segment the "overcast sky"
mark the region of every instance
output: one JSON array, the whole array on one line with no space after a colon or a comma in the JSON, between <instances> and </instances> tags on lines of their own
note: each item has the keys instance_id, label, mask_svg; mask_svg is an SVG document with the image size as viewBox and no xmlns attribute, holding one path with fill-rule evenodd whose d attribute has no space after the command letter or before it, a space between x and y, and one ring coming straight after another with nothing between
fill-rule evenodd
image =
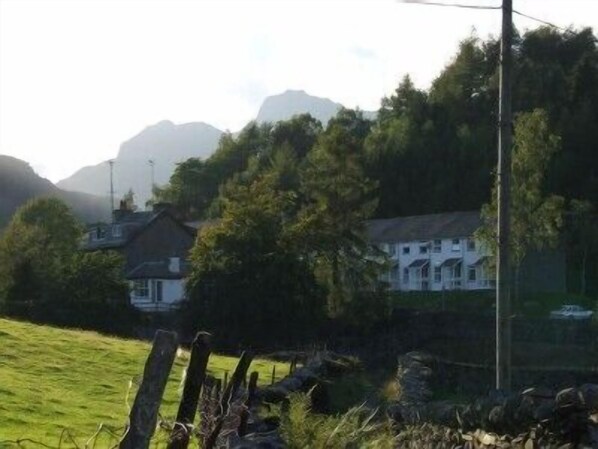
<instances>
[{"instance_id":1,"label":"overcast sky","mask_svg":"<svg viewBox=\"0 0 598 449\"><path fill-rule=\"evenodd\" d=\"M97 163L115 156L120 143L157 121L168 119L178 123L202 120L222 129L237 130L255 116L264 97L290 89L302 89L313 95L328 97L349 107L376 109L382 96L392 93L402 75L409 73L419 87L426 87L455 53L459 41L475 31L481 37L499 33L501 11L473 10L403 4L393 0L276 0L264 1L240 0L0 0L0 152L26 160L42 175L56 182L83 166ZM515 9L564 26L598 26L598 0L515 0ZM535 22L516 16L516 24L521 30L538 26ZM498 5L501 0L460 0L468 4Z\"/></svg>"}]
</instances>

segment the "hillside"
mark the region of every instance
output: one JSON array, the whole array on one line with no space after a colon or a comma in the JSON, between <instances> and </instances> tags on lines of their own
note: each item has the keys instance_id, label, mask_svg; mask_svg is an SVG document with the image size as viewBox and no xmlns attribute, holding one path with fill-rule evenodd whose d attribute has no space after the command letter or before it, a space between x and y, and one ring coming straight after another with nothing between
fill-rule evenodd
<instances>
[{"instance_id":1,"label":"hillside","mask_svg":"<svg viewBox=\"0 0 598 449\"><path fill-rule=\"evenodd\" d=\"M110 215L109 199L78 192L65 191L58 188L48 180L37 175L31 167L24 161L8 156L0 155L0 227L5 225L17 208L32 198L40 196L55 196L66 202L83 222L94 222L108 219Z\"/></svg>"},{"instance_id":2,"label":"hillside","mask_svg":"<svg viewBox=\"0 0 598 449\"><path fill-rule=\"evenodd\" d=\"M149 343L106 337L96 333L61 329L8 320L0 318L0 447L4 447L2 441L28 437L52 445L57 444L62 428L72 430L84 441L92 435L101 422L119 429L126 422L127 402L132 403L135 392L127 393L129 382L141 373L150 347ZM163 416L172 418L176 411L179 398L178 390L182 371L188 360L188 354L184 352L176 360L168 386L161 412ZM223 356L211 356L209 370L214 377L222 378L227 370L231 375L237 359ZM250 369L259 371L261 381L268 382L273 364L263 360L256 360ZM281 364L276 369L282 375L288 371L288 366Z\"/></svg>"},{"instance_id":3,"label":"hillside","mask_svg":"<svg viewBox=\"0 0 598 449\"><path fill-rule=\"evenodd\" d=\"M214 127L204 123L189 123L177 125L169 121L163 121L146 128L132 138L121 144L114 166L114 187L118 197L123 196L131 187L135 193L137 203L142 206L151 196L151 170L148 162L151 158L155 163L154 169L155 181L158 185L166 183L173 171L176 163L183 161L191 157L207 157L215 150L222 132ZM56 183L60 188L94 194L109 192L109 166L104 162L99 164L82 168L71 176Z\"/></svg>"}]
</instances>

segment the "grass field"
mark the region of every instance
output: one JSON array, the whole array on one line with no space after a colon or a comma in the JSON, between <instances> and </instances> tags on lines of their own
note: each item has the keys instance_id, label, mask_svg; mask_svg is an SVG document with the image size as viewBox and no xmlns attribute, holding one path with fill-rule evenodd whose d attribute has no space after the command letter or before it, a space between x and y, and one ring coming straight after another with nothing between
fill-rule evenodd
<instances>
[{"instance_id":1,"label":"grass field","mask_svg":"<svg viewBox=\"0 0 598 449\"><path fill-rule=\"evenodd\" d=\"M132 403L136 387L129 391L130 381L141 374L150 348L148 343L103 336L92 332L68 330L8 320L0 318L0 449L9 445L3 441L28 438L50 444L56 444L63 429L69 429L82 443L93 434L100 423L120 429L125 423L128 411L127 402ZM174 417L179 399L179 390L182 371L188 360L188 353L182 352L175 362L160 413L166 417ZM222 356L211 356L209 372L216 377L223 377L226 370L231 375L238 359ZM272 361L255 360L249 370L258 370L261 382L271 382ZM277 364L276 371L281 378L288 372L288 364Z\"/></svg>"}]
</instances>

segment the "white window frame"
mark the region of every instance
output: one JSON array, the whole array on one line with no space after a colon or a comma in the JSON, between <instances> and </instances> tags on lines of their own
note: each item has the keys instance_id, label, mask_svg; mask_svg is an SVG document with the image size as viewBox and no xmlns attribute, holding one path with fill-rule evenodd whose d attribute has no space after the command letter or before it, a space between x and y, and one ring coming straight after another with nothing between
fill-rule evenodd
<instances>
[{"instance_id":1,"label":"white window frame","mask_svg":"<svg viewBox=\"0 0 598 449\"><path fill-rule=\"evenodd\" d=\"M441 253L442 251L442 240L438 239L434 239L436 240L433 240L433 248L432 252L435 253Z\"/></svg>"},{"instance_id":2,"label":"white window frame","mask_svg":"<svg viewBox=\"0 0 598 449\"><path fill-rule=\"evenodd\" d=\"M419 247L419 254L428 254L429 247L429 243L427 242L424 243L420 242Z\"/></svg>"},{"instance_id":3,"label":"white window frame","mask_svg":"<svg viewBox=\"0 0 598 449\"><path fill-rule=\"evenodd\" d=\"M151 292L150 283L148 279L137 279L133 281L133 297L140 299L146 299L148 300L152 297L150 296Z\"/></svg>"},{"instance_id":4,"label":"white window frame","mask_svg":"<svg viewBox=\"0 0 598 449\"><path fill-rule=\"evenodd\" d=\"M461 250L461 239L457 238L453 238L452 241L451 251L454 252L460 252Z\"/></svg>"},{"instance_id":5,"label":"white window frame","mask_svg":"<svg viewBox=\"0 0 598 449\"><path fill-rule=\"evenodd\" d=\"M402 254L405 255L409 255L410 253L410 245L404 245L402 248Z\"/></svg>"},{"instance_id":6,"label":"white window frame","mask_svg":"<svg viewBox=\"0 0 598 449\"><path fill-rule=\"evenodd\" d=\"M469 266L467 270L467 280L469 283L473 283L477 282L477 271L475 266ZM471 275L473 272L473 278L472 280Z\"/></svg>"},{"instance_id":7,"label":"white window frame","mask_svg":"<svg viewBox=\"0 0 598 449\"><path fill-rule=\"evenodd\" d=\"M118 238L122 237L122 229L121 225L116 224L112 226L112 237L114 238Z\"/></svg>"},{"instance_id":8,"label":"white window frame","mask_svg":"<svg viewBox=\"0 0 598 449\"><path fill-rule=\"evenodd\" d=\"M434 282L437 283L441 283L442 281L442 267L440 266L435 266L434 269Z\"/></svg>"}]
</instances>

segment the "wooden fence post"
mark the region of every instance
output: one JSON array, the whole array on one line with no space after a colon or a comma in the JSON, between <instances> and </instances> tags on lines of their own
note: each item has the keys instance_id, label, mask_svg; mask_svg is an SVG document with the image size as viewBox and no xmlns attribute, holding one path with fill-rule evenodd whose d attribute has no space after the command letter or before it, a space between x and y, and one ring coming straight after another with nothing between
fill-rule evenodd
<instances>
[{"instance_id":1,"label":"wooden fence post","mask_svg":"<svg viewBox=\"0 0 598 449\"><path fill-rule=\"evenodd\" d=\"M274 362L272 369L271 380L271 384L272 386L275 382L276 372L276 366Z\"/></svg>"},{"instance_id":2,"label":"wooden fence post","mask_svg":"<svg viewBox=\"0 0 598 449\"><path fill-rule=\"evenodd\" d=\"M245 376L253 358L252 354L248 352L243 352L232 376L221 397L220 406L218 410L215 428L211 432L205 443L204 449L212 449L214 448L223 425L230 406L242 381L242 378Z\"/></svg>"},{"instance_id":3,"label":"wooden fence post","mask_svg":"<svg viewBox=\"0 0 598 449\"><path fill-rule=\"evenodd\" d=\"M250 410L253 404L255 397L257 386L258 376L260 375L255 371L251 373L248 387L247 391L248 393L244 408L241 413L240 423L238 430L239 436L243 437L247 432L247 427Z\"/></svg>"},{"instance_id":4,"label":"wooden fence post","mask_svg":"<svg viewBox=\"0 0 598 449\"><path fill-rule=\"evenodd\" d=\"M177 415L170 437L168 449L186 449L188 446L190 435L198 406L199 398L200 393L205 380L207 366L211 351L210 346L210 334L206 332L199 332L196 336L193 342L190 358L185 380L183 392Z\"/></svg>"},{"instance_id":5,"label":"wooden fence post","mask_svg":"<svg viewBox=\"0 0 598 449\"><path fill-rule=\"evenodd\" d=\"M158 330L155 335L152 348L144 366L143 378L130 413L128 429L119 446L120 449L147 449L156 427L159 409L166 385L176 354L178 346L178 338L176 333Z\"/></svg>"}]
</instances>

